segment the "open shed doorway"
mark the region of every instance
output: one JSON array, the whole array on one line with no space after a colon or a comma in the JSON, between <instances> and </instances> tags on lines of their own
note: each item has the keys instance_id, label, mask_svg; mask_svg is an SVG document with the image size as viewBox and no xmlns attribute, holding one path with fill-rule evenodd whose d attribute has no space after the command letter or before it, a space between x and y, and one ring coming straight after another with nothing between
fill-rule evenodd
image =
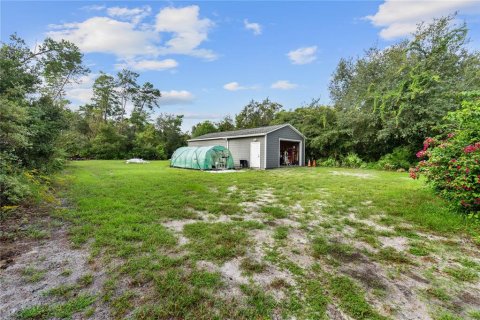
<instances>
[{"instance_id":1,"label":"open shed doorway","mask_svg":"<svg viewBox=\"0 0 480 320\"><path fill-rule=\"evenodd\" d=\"M301 160L300 157L301 150L301 146L300 141L288 140L281 140L279 141L280 145L280 166L286 166L299 165Z\"/></svg>"}]
</instances>

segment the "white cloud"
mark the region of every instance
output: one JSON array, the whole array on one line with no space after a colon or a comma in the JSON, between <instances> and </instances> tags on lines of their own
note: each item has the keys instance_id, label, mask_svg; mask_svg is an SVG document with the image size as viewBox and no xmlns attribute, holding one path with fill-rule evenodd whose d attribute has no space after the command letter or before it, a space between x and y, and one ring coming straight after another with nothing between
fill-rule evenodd
<instances>
[{"instance_id":1,"label":"white cloud","mask_svg":"<svg viewBox=\"0 0 480 320\"><path fill-rule=\"evenodd\" d=\"M163 54L184 54L196 56L211 60L215 59L216 55L212 51L198 48L202 43L208 39L208 32L215 24L207 18L199 19L199 7L195 5L180 8L169 7L163 9L157 14L155 27L156 31L161 32L172 33L173 35L166 43L166 47L161 50Z\"/></svg>"},{"instance_id":2,"label":"white cloud","mask_svg":"<svg viewBox=\"0 0 480 320\"><path fill-rule=\"evenodd\" d=\"M88 103L92 100L93 92L91 88L71 88L73 89L66 90L66 99L67 99L72 102L73 105L76 106Z\"/></svg>"},{"instance_id":3,"label":"white cloud","mask_svg":"<svg viewBox=\"0 0 480 320\"><path fill-rule=\"evenodd\" d=\"M192 102L194 98L193 94L186 90L172 90L168 91L161 91L160 105L166 105L183 104L187 104Z\"/></svg>"},{"instance_id":4,"label":"white cloud","mask_svg":"<svg viewBox=\"0 0 480 320\"><path fill-rule=\"evenodd\" d=\"M240 85L238 82L231 82L226 84L222 87L226 90L231 91L235 91L247 89L247 87L241 86Z\"/></svg>"},{"instance_id":5,"label":"white cloud","mask_svg":"<svg viewBox=\"0 0 480 320\"><path fill-rule=\"evenodd\" d=\"M112 17L117 17L121 19L126 19L130 21L135 24L139 23L140 21L151 13L151 7L147 5L147 6L133 8L119 7L111 7L107 9L107 14Z\"/></svg>"},{"instance_id":6,"label":"white cloud","mask_svg":"<svg viewBox=\"0 0 480 320\"><path fill-rule=\"evenodd\" d=\"M65 89L65 98L71 101L71 105L74 107L85 104L90 102L93 95L92 87L96 77L98 76L98 74L93 73L83 76L78 79L77 83L72 83L68 85Z\"/></svg>"},{"instance_id":7,"label":"white cloud","mask_svg":"<svg viewBox=\"0 0 480 320\"><path fill-rule=\"evenodd\" d=\"M289 90L298 87L298 85L290 82L287 80L279 80L271 85L271 89Z\"/></svg>"},{"instance_id":8,"label":"white cloud","mask_svg":"<svg viewBox=\"0 0 480 320\"><path fill-rule=\"evenodd\" d=\"M88 103L90 103L93 96L93 85L99 74L93 73L82 77L75 83L70 84L65 88L66 94L65 98L71 101L71 107L76 108L81 105ZM189 104L195 99L194 95L190 92L186 90L173 90L163 91L161 90L160 106L170 105ZM130 112L133 110L133 106L130 102L127 106L127 111Z\"/></svg>"},{"instance_id":9,"label":"white cloud","mask_svg":"<svg viewBox=\"0 0 480 320\"><path fill-rule=\"evenodd\" d=\"M54 39L64 39L73 42L84 52L95 52L110 53L122 58L132 57L138 55L156 54L157 50L154 43L159 40L159 36L153 32L137 30L133 23L120 21L106 17L94 17L79 23L72 23L60 25L56 29L64 27L57 31L51 31L46 34Z\"/></svg>"},{"instance_id":10,"label":"white cloud","mask_svg":"<svg viewBox=\"0 0 480 320\"><path fill-rule=\"evenodd\" d=\"M309 47L303 47L289 52L287 55L293 64L308 64L312 62L317 59L316 58L317 46L313 46Z\"/></svg>"},{"instance_id":11,"label":"white cloud","mask_svg":"<svg viewBox=\"0 0 480 320\"><path fill-rule=\"evenodd\" d=\"M200 18L199 7L194 5L181 8L168 7L159 11L153 24L144 23L138 24L142 19L152 11L148 6L136 8L112 7L105 9L109 17L95 16L81 22L67 23L56 25L50 25L50 31L46 35L56 40L63 39L73 42L85 53L97 52L115 54L118 60L118 64L127 64L131 61L139 61L135 64L138 68L153 69L162 69L172 67L172 60L158 60L159 55L180 54L199 57L209 60L216 59L216 54L208 49L200 48L200 45L208 39L208 33L215 24L207 18Z\"/></svg>"},{"instance_id":12,"label":"white cloud","mask_svg":"<svg viewBox=\"0 0 480 320\"><path fill-rule=\"evenodd\" d=\"M122 69L126 68L138 71L148 71L146 70L161 71L178 67L178 62L173 59L165 59L163 60L130 60L123 63L116 64L115 67L117 69Z\"/></svg>"},{"instance_id":13,"label":"white cloud","mask_svg":"<svg viewBox=\"0 0 480 320\"><path fill-rule=\"evenodd\" d=\"M219 119L223 118L225 116L223 114L215 113L202 113L190 112L186 111L188 112L180 112L176 113L176 114L185 116L184 117L184 119L206 120L210 120Z\"/></svg>"},{"instance_id":14,"label":"white cloud","mask_svg":"<svg viewBox=\"0 0 480 320\"><path fill-rule=\"evenodd\" d=\"M421 0L412 1L387 0L379 6L378 10L374 15L370 15L364 18L370 21L374 25L382 28L380 32L380 36L385 39L391 39L401 37L410 34L416 30L416 25L422 21L431 22L434 18L443 16L464 10L467 13L473 9L480 10L480 2L476 0L435 1Z\"/></svg>"},{"instance_id":15,"label":"white cloud","mask_svg":"<svg viewBox=\"0 0 480 320\"><path fill-rule=\"evenodd\" d=\"M253 31L253 34L256 35L260 35L262 32L262 27L259 23L249 22L246 18L244 21L244 25L247 30L249 30Z\"/></svg>"},{"instance_id":16,"label":"white cloud","mask_svg":"<svg viewBox=\"0 0 480 320\"><path fill-rule=\"evenodd\" d=\"M90 5L82 7L83 10L90 11L101 11L105 9L107 7L104 5Z\"/></svg>"}]
</instances>

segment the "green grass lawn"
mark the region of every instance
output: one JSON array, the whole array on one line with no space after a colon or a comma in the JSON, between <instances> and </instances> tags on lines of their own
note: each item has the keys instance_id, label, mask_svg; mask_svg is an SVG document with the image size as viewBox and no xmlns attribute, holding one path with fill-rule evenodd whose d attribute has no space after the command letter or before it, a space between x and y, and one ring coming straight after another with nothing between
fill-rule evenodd
<instances>
[{"instance_id":1,"label":"green grass lawn","mask_svg":"<svg viewBox=\"0 0 480 320\"><path fill-rule=\"evenodd\" d=\"M63 196L69 200L72 209L60 211L56 214L71 222L70 238L73 246L90 250L90 264L106 271L107 278L96 301L107 304L113 317L198 319L203 318L274 318L323 319L340 312L357 319L406 318L413 313L422 318L454 319L468 317L480 309L479 282L478 228L454 213L421 182L410 179L406 173L333 168L297 168L217 174L171 168L163 161L140 165L127 165L122 161L84 161L71 163L61 178L65 190Z\"/></svg>"}]
</instances>

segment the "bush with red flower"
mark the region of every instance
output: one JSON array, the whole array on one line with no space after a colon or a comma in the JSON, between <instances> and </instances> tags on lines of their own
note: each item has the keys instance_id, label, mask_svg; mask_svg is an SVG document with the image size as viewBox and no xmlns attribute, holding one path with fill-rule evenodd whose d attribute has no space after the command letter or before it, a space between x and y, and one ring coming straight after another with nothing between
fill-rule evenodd
<instances>
[{"instance_id":1,"label":"bush with red flower","mask_svg":"<svg viewBox=\"0 0 480 320\"><path fill-rule=\"evenodd\" d=\"M424 142L423 149L416 154L420 161L416 167L410 168L410 176L416 180L421 174L425 176L427 181L441 196L450 201L452 205L464 212L480 217L480 102L480 98L473 101L464 101L460 110L449 113L446 119L449 124L443 128L447 134L434 138L427 138Z\"/></svg>"}]
</instances>

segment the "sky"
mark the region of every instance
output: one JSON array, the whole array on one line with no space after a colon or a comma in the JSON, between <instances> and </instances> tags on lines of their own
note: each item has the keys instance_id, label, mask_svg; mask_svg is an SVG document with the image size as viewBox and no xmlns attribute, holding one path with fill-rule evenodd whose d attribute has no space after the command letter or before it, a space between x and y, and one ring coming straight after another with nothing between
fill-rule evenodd
<instances>
[{"instance_id":1,"label":"sky","mask_svg":"<svg viewBox=\"0 0 480 320\"><path fill-rule=\"evenodd\" d=\"M150 81L163 92L158 112L184 114L183 130L190 130L194 124L204 120L218 121L226 115L234 116L251 100L269 99L280 103L288 110L304 105L317 98L326 105L330 103L328 88L331 76L341 58L358 57L371 46L385 48L410 35L418 23L457 12L457 20L466 22L470 30L470 49L477 50L480 46L480 0L432 1L385 0L381 1L258 1L252 2L222 1L181 2L177 1L9 1L1 0L0 4L1 16L1 40L6 43L10 34L16 33L33 47L47 37L72 41L84 52L84 63L92 72L78 83L67 88L67 96L73 109L90 101L94 79L102 71L113 75L124 67L140 73L139 83Z\"/></svg>"}]
</instances>

